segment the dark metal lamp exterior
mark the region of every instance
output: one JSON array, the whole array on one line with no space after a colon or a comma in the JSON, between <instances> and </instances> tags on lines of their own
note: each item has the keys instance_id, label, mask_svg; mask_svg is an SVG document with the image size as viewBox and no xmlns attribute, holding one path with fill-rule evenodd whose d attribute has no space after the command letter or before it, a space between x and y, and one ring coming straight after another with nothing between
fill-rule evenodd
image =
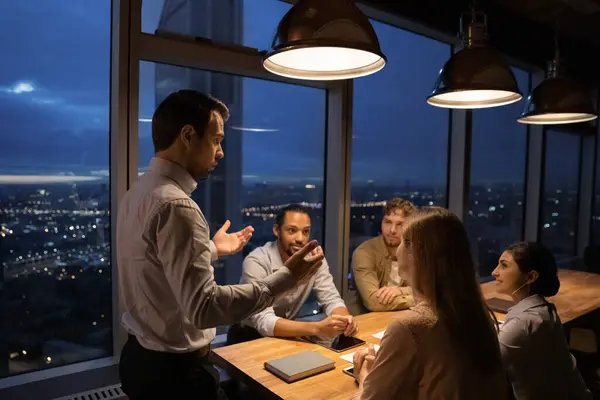
<instances>
[{"instance_id":1,"label":"dark metal lamp exterior","mask_svg":"<svg viewBox=\"0 0 600 400\"><path fill-rule=\"evenodd\" d=\"M560 76L557 72L558 59L555 59L550 65L549 77L536 87L528 96L525 108L518 122L529 124L551 125L575 123L591 121L597 118L597 114L591 97L589 93L583 85L571 78Z\"/></svg>"},{"instance_id":2,"label":"dark metal lamp exterior","mask_svg":"<svg viewBox=\"0 0 600 400\"><path fill-rule=\"evenodd\" d=\"M299 79L324 80L345 79L367 75L378 71L385 66L386 58L381 50L378 38L369 20L351 0L301 0L291 9L287 13L281 20L273 41L271 50L267 52L263 58L263 65L269 71L276 74ZM289 60L277 56L287 52L292 52L298 50L310 50L320 48L325 50L333 48L346 50L361 55L363 63L357 58L354 64L342 69L320 69L317 58L314 67L306 68L299 67Z\"/></svg>"},{"instance_id":3,"label":"dark metal lamp exterior","mask_svg":"<svg viewBox=\"0 0 600 400\"><path fill-rule=\"evenodd\" d=\"M499 52L486 45L487 37L486 26L487 22L485 14L473 12L464 15L461 21L461 29L465 46L462 50L452 56L441 69L432 94L427 98L427 102L434 106L450 108L482 108L499 106L519 101L522 97L514 74L510 67ZM464 27L464 16L471 19Z\"/></svg>"}]
</instances>

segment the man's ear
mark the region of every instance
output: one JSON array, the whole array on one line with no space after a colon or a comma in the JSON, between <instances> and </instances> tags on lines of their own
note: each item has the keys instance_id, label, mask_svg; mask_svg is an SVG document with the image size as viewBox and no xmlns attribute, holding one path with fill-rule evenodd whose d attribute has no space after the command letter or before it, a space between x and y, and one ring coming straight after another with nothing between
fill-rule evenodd
<instances>
[{"instance_id":1,"label":"man's ear","mask_svg":"<svg viewBox=\"0 0 600 400\"><path fill-rule=\"evenodd\" d=\"M183 126L180 132L180 137L184 145L189 148L191 146L191 142L193 137L196 133L195 129L192 126L188 124L188 125Z\"/></svg>"},{"instance_id":2,"label":"man's ear","mask_svg":"<svg viewBox=\"0 0 600 400\"><path fill-rule=\"evenodd\" d=\"M280 233L280 229L279 225L275 224L273 226L273 233L277 239L278 238L279 238Z\"/></svg>"}]
</instances>

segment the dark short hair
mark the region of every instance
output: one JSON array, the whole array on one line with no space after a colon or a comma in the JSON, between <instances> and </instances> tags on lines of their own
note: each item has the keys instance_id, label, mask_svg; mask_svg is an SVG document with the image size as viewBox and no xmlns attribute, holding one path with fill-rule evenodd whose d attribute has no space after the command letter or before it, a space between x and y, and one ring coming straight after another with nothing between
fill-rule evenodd
<instances>
[{"instance_id":1,"label":"dark short hair","mask_svg":"<svg viewBox=\"0 0 600 400\"><path fill-rule=\"evenodd\" d=\"M152 120L152 136L155 152L158 152L169 148L175 141L184 126L191 125L200 137L203 137L213 112L218 112L225 122L229 117L229 109L219 100L210 96L194 90L181 90L170 94L164 99L155 110Z\"/></svg>"},{"instance_id":2,"label":"dark short hair","mask_svg":"<svg viewBox=\"0 0 600 400\"><path fill-rule=\"evenodd\" d=\"M401 198L395 197L385 203L384 208L384 215L389 215L396 211L402 211L405 217L409 216L409 215L416 210L415 205L409 201Z\"/></svg>"},{"instance_id":3,"label":"dark short hair","mask_svg":"<svg viewBox=\"0 0 600 400\"><path fill-rule=\"evenodd\" d=\"M518 242L509 246L506 250L511 254L519 269L523 273L527 273L535 270L538 274L538 278L531 286L531 294L537 294L544 297L548 297L556 295L560 287L560 282L558 278L558 269L556 261L552 253L546 247L539 243L531 242Z\"/></svg>"},{"instance_id":4,"label":"dark short hair","mask_svg":"<svg viewBox=\"0 0 600 400\"><path fill-rule=\"evenodd\" d=\"M308 207L298 204L292 204L280 209L276 217L276 225L280 227L282 226L284 222L285 216L288 212L295 212L305 214L309 216L310 216L310 210Z\"/></svg>"}]
</instances>

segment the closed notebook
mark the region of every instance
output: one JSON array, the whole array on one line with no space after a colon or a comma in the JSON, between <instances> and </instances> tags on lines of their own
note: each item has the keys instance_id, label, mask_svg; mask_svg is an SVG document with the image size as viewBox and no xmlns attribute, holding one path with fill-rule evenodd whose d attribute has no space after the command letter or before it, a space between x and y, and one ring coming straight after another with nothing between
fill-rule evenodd
<instances>
[{"instance_id":1,"label":"closed notebook","mask_svg":"<svg viewBox=\"0 0 600 400\"><path fill-rule=\"evenodd\" d=\"M331 370L335 368L335 362L324 356L314 351L305 351L300 353L265 362L265 369L288 383L294 382L317 374Z\"/></svg>"}]
</instances>

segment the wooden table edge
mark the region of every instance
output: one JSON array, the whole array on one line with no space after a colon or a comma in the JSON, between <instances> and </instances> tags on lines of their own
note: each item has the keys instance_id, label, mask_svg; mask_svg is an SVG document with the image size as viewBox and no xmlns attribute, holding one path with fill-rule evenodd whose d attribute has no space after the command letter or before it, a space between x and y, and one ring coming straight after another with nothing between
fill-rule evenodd
<instances>
[{"instance_id":1,"label":"wooden table edge","mask_svg":"<svg viewBox=\"0 0 600 400\"><path fill-rule=\"evenodd\" d=\"M284 400L258 381L248 375L233 364L228 361L213 350L211 352L210 361L224 370L233 378L240 381L249 386L252 391L261 396L261 398L277 400Z\"/></svg>"}]
</instances>

